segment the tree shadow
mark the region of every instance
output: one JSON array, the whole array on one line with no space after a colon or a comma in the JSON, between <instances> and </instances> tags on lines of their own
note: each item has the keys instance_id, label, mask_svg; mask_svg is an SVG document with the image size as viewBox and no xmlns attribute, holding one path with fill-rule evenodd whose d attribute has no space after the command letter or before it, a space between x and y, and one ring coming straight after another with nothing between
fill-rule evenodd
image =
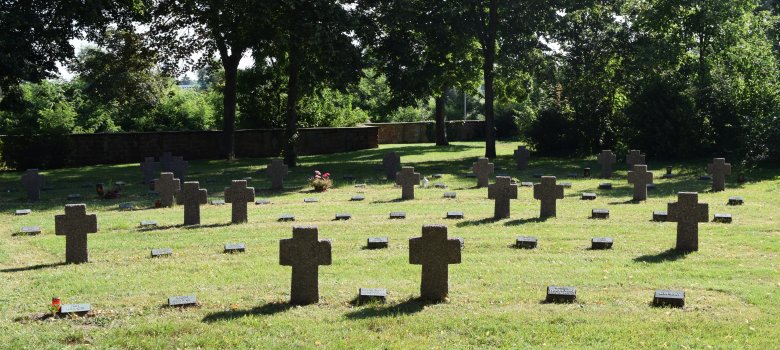
<instances>
[{"instance_id":1,"label":"tree shadow","mask_svg":"<svg viewBox=\"0 0 780 350\"><path fill-rule=\"evenodd\" d=\"M687 251L679 250L673 248L657 254L645 255L634 258L634 262L657 263L669 262L678 260L686 258L688 254L692 253L691 251Z\"/></svg>"},{"instance_id":2,"label":"tree shadow","mask_svg":"<svg viewBox=\"0 0 780 350\"><path fill-rule=\"evenodd\" d=\"M168 225L160 226L160 225L148 227L142 227L137 230L140 232L144 232L159 231L177 228L179 228L186 227L182 224L177 224L179 225Z\"/></svg>"},{"instance_id":3,"label":"tree shadow","mask_svg":"<svg viewBox=\"0 0 780 350\"><path fill-rule=\"evenodd\" d=\"M206 315L202 320L202 322L211 323L221 321L229 321L247 316L266 315L272 315L283 312L284 312L296 306L287 302L272 302L251 309L241 310L233 310L217 312Z\"/></svg>"},{"instance_id":4,"label":"tree shadow","mask_svg":"<svg viewBox=\"0 0 780 350\"><path fill-rule=\"evenodd\" d=\"M375 303L368 304L369 306L363 308L346 314L345 317L348 319L354 320L378 317L388 317L400 315L405 315L417 313L423 310L425 306L435 304L434 302L420 298L411 298L394 305L380 306Z\"/></svg>"},{"instance_id":5,"label":"tree shadow","mask_svg":"<svg viewBox=\"0 0 780 350\"><path fill-rule=\"evenodd\" d=\"M456 225L458 227L479 226L480 225L493 223L503 220L499 218L489 217L490 218L485 218L477 220L470 220L458 222Z\"/></svg>"},{"instance_id":6,"label":"tree shadow","mask_svg":"<svg viewBox=\"0 0 780 350\"><path fill-rule=\"evenodd\" d=\"M57 262L59 263L41 264L23 267L14 268L0 269L0 272L5 273L10 273L28 271L32 271L55 267L66 265L69 263L63 262Z\"/></svg>"},{"instance_id":7,"label":"tree shadow","mask_svg":"<svg viewBox=\"0 0 780 350\"><path fill-rule=\"evenodd\" d=\"M530 223L539 223L547 221L550 217L537 217L533 218L530 218L514 220L508 221L503 224L506 226L516 226L525 224Z\"/></svg>"}]
</instances>

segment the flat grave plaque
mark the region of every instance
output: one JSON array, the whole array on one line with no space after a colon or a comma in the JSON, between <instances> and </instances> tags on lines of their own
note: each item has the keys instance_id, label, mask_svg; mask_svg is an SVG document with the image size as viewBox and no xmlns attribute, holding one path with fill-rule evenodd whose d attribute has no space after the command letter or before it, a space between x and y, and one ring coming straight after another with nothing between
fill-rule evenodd
<instances>
[{"instance_id":1,"label":"flat grave plaque","mask_svg":"<svg viewBox=\"0 0 780 350\"><path fill-rule=\"evenodd\" d=\"M565 188L572 188L573 184L570 182L562 182L558 184L562 186Z\"/></svg>"},{"instance_id":2,"label":"flat grave plaque","mask_svg":"<svg viewBox=\"0 0 780 350\"><path fill-rule=\"evenodd\" d=\"M247 246L243 243L229 243L224 245L224 253L230 253L245 252Z\"/></svg>"},{"instance_id":3,"label":"flat grave plaque","mask_svg":"<svg viewBox=\"0 0 780 350\"><path fill-rule=\"evenodd\" d=\"M455 199L457 195L456 192L445 192L443 196L445 198L451 199Z\"/></svg>"},{"instance_id":4,"label":"flat grave plaque","mask_svg":"<svg viewBox=\"0 0 780 350\"><path fill-rule=\"evenodd\" d=\"M67 196L67 200L73 200L82 199L81 194L68 194Z\"/></svg>"},{"instance_id":5,"label":"flat grave plaque","mask_svg":"<svg viewBox=\"0 0 780 350\"><path fill-rule=\"evenodd\" d=\"M733 219L732 214L715 214L713 221L713 222L731 224Z\"/></svg>"},{"instance_id":6,"label":"flat grave plaque","mask_svg":"<svg viewBox=\"0 0 780 350\"><path fill-rule=\"evenodd\" d=\"M128 203L122 203L119 205L119 209L122 210L134 210L135 208L135 207L134 203L130 202L126 202Z\"/></svg>"},{"instance_id":7,"label":"flat grave plaque","mask_svg":"<svg viewBox=\"0 0 780 350\"><path fill-rule=\"evenodd\" d=\"M145 220L140 222L140 227L143 228L149 228L156 227L158 226L158 222L155 220Z\"/></svg>"},{"instance_id":8,"label":"flat grave plaque","mask_svg":"<svg viewBox=\"0 0 780 350\"><path fill-rule=\"evenodd\" d=\"M581 200L595 200L597 197L598 196L594 193L582 193L581 198Z\"/></svg>"},{"instance_id":9,"label":"flat grave plaque","mask_svg":"<svg viewBox=\"0 0 780 350\"><path fill-rule=\"evenodd\" d=\"M340 221L338 220L345 221L349 220L352 218L351 214L347 213L337 213L335 217L335 220Z\"/></svg>"},{"instance_id":10,"label":"flat grave plaque","mask_svg":"<svg viewBox=\"0 0 780 350\"><path fill-rule=\"evenodd\" d=\"M390 219L405 219L406 217L406 213L404 212L391 212L389 215Z\"/></svg>"},{"instance_id":11,"label":"flat grave plaque","mask_svg":"<svg viewBox=\"0 0 780 350\"><path fill-rule=\"evenodd\" d=\"M547 286L547 292L545 302L550 303L572 303L576 301L576 287Z\"/></svg>"},{"instance_id":12,"label":"flat grave plaque","mask_svg":"<svg viewBox=\"0 0 780 350\"><path fill-rule=\"evenodd\" d=\"M151 252L151 257L154 258L163 257L167 257L172 256L173 252L173 248L161 248L157 249L152 249Z\"/></svg>"},{"instance_id":13,"label":"flat grave plaque","mask_svg":"<svg viewBox=\"0 0 780 350\"><path fill-rule=\"evenodd\" d=\"M611 190L613 187L612 183L600 183L598 187L598 189L603 190Z\"/></svg>"},{"instance_id":14,"label":"flat grave plaque","mask_svg":"<svg viewBox=\"0 0 780 350\"><path fill-rule=\"evenodd\" d=\"M226 204L225 200L212 200L211 203L213 205L219 206L224 205Z\"/></svg>"},{"instance_id":15,"label":"flat grave plaque","mask_svg":"<svg viewBox=\"0 0 780 350\"><path fill-rule=\"evenodd\" d=\"M279 216L278 221L285 222L291 221L295 221L295 216L291 214L283 214Z\"/></svg>"},{"instance_id":16,"label":"flat grave plaque","mask_svg":"<svg viewBox=\"0 0 780 350\"><path fill-rule=\"evenodd\" d=\"M381 249L388 248L389 244L389 240L388 237L371 237L367 239L367 246L366 244L367 249Z\"/></svg>"},{"instance_id":17,"label":"flat grave plaque","mask_svg":"<svg viewBox=\"0 0 780 350\"><path fill-rule=\"evenodd\" d=\"M443 175L441 174L434 174L430 177L433 179L439 179L443 177Z\"/></svg>"},{"instance_id":18,"label":"flat grave plaque","mask_svg":"<svg viewBox=\"0 0 780 350\"><path fill-rule=\"evenodd\" d=\"M20 209L15 211L15 215L19 216L24 215L28 215L32 213L32 210L30 209Z\"/></svg>"},{"instance_id":19,"label":"flat grave plaque","mask_svg":"<svg viewBox=\"0 0 780 350\"><path fill-rule=\"evenodd\" d=\"M304 203L314 203L318 202L318 199L316 198L305 198L304 201Z\"/></svg>"},{"instance_id":20,"label":"flat grave plaque","mask_svg":"<svg viewBox=\"0 0 780 350\"><path fill-rule=\"evenodd\" d=\"M612 249L613 243L614 242L612 238L606 237L598 237L592 239L592 244L591 249L596 250L601 250Z\"/></svg>"},{"instance_id":21,"label":"flat grave plaque","mask_svg":"<svg viewBox=\"0 0 780 350\"><path fill-rule=\"evenodd\" d=\"M387 295L387 290L383 288L359 288L358 303L362 304L369 303L385 303Z\"/></svg>"},{"instance_id":22,"label":"flat grave plaque","mask_svg":"<svg viewBox=\"0 0 780 350\"><path fill-rule=\"evenodd\" d=\"M251 176L247 176L247 177L242 178L242 180L249 181L251 181L253 178ZM192 175L194 175L193 173Z\"/></svg>"},{"instance_id":23,"label":"flat grave plaque","mask_svg":"<svg viewBox=\"0 0 780 350\"><path fill-rule=\"evenodd\" d=\"M445 189L449 187L444 183L440 182L439 182L438 182L434 184L434 188Z\"/></svg>"},{"instance_id":24,"label":"flat grave plaque","mask_svg":"<svg viewBox=\"0 0 780 350\"><path fill-rule=\"evenodd\" d=\"M675 307L680 308L684 307L685 301L685 291L660 290L656 290L654 294L653 302L653 306L660 307Z\"/></svg>"},{"instance_id":25,"label":"flat grave plaque","mask_svg":"<svg viewBox=\"0 0 780 350\"><path fill-rule=\"evenodd\" d=\"M176 296L168 298L168 307L181 307L194 306L197 304L196 297L197 296L192 295L188 296Z\"/></svg>"},{"instance_id":26,"label":"flat grave plaque","mask_svg":"<svg viewBox=\"0 0 780 350\"><path fill-rule=\"evenodd\" d=\"M271 204L271 201L267 199L259 199L255 201L256 206L257 205L266 205Z\"/></svg>"},{"instance_id":27,"label":"flat grave plaque","mask_svg":"<svg viewBox=\"0 0 780 350\"><path fill-rule=\"evenodd\" d=\"M365 196L361 195L356 195L351 197L350 201L363 201L365 200Z\"/></svg>"},{"instance_id":28,"label":"flat grave plaque","mask_svg":"<svg viewBox=\"0 0 780 350\"><path fill-rule=\"evenodd\" d=\"M355 184L355 186L353 187L358 188L366 188L367 186L367 184L363 183L359 184Z\"/></svg>"},{"instance_id":29,"label":"flat grave plaque","mask_svg":"<svg viewBox=\"0 0 780 350\"><path fill-rule=\"evenodd\" d=\"M22 227L19 233L19 234L24 235L36 235L41 233L42 232L40 226L24 226L26 227Z\"/></svg>"},{"instance_id":30,"label":"flat grave plaque","mask_svg":"<svg viewBox=\"0 0 780 350\"><path fill-rule=\"evenodd\" d=\"M446 213L446 218L449 219L463 219L464 217L464 213L460 211L451 211Z\"/></svg>"},{"instance_id":31,"label":"flat grave plaque","mask_svg":"<svg viewBox=\"0 0 780 350\"><path fill-rule=\"evenodd\" d=\"M91 310L91 304L62 304L59 313L61 315L66 315L73 314L82 316L88 314Z\"/></svg>"},{"instance_id":32,"label":"flat grave plaque","mask_svg":"<svg viewBox=\"0 0 780 350\"><path fill-rule=\"evenodd\" d=\"M660 222L666 222L668 218L668 212L664 211L653 211L653 221Z\"/></svg>"},{"instance_id":33,"label":"flat grave plaque","mask_svg":"<svg viewBox=\"0 0 780 350\"><path fill-rule=\"evenodd\" d=\"M744 204L744 200L743 197L736 196L734 197L730 197L728 200L728 205L733 206L737 206L742 205Z\"/></svg>"},{"instance_id":34,"label":"flat grave plaque","mask_svg":"<svg viewBox=\"0 0 780 350\"><path fill-rule=\"evenodd\" d=\"M533 187L533 182L522 182L520 183L521 187Z\"/></svg>"},{"instance_id":35,"label":"flat grave plaque","mask_svg":"<svg viewBox=\"0 0 780 350\"><path fill-rule=\"evenodd\" d=\"M538 239L535 237L525 236L521 236L516 239L515 247L521 249L534 249L537 247Z\"/></svg>"},{"instance_id":36,"label":"flat grave plaque","mask_svg":"<svg viewBox=\"0 0 780 350\"><path fill-rule=\"evenodd\" d=\"M114 182L114 184L121 187L122 186L126 186L126 182L122 181L118 181Z\"/></svg>"},{"instance_id":37,"label":"flat grave plaque","mask_svg":"<svg viewBox=\"0 0 780 350\"><path fill-rule=\"evenodd\" d=\"M592 209L592 214L591 218L594 219L609 219L609 210L607 209Z\"/></svg>"}]
</instances>

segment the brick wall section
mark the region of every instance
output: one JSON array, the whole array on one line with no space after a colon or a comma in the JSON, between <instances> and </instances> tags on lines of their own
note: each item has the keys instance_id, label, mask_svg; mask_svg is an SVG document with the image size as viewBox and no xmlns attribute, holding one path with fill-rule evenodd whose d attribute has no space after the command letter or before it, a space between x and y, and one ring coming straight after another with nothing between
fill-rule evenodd
<instances>
[{"instance_id":1,"label":"brick wall section","mask_svg":"<svg viewBox=\"0 0 780 350\"><path fill-rule=\"evenodd\" d=\"M375 126L379 128L378 137L378 143L383 144L420 143L431 143L435 142L435 123L431 121L426 122L392 123L368 123L367 126ZM447 133L449 141L473 141L484 140L485 130L484 121L447 121Z\"/></svg>"}]
</instances>

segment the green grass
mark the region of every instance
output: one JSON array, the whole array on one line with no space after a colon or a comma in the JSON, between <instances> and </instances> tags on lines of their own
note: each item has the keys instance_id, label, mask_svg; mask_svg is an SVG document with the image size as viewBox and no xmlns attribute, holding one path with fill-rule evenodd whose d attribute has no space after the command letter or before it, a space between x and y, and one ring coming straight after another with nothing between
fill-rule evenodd
<instances>
[{"instance_id":1,"label":"green grass","mask_svg":"<svg viewBox=\"0 0 780 350\"><path fill-rule=\"evenodd\" d=\"M230 180L251 176L259 198L271 198L272 206L250 206L250 223L230 226L230 206L203 206L201 227L181 229L182 208L152 209L137 164L45 171L51 191L42 192L42 202L27 204L22 192L0 193L0 348L318 348L644 348L775 348L780 337L780 199L780 170L767 169L747 174L753 181L741 186L730 180L724 193L708 193L709 184L697 180L707 161L668 164L651 162L658 186L647 202L632 205L625 170L617 173L612 191L597 191L598 179L575 179L558 206L558 218L536 222L539 206L528 187L519 189L519 199L512 201L512 219L489 221L494 209L485 189L474 189L475 179L466 178L467 168L484 151L480 143L458 143L448 148L419 145L389 145L382 148L337 155L302 157L302 165L289 175L285 193L264 191L271 184L262 172L268 159L190 162L189 180L200 180L212 199L219 198ZM290 237L293 224L275 222L280 213L295 213L298 224L318 225L321 238L333 238L333 265L320 267L320 305L288 307L290 268L278 265L278 239ZM450 302L428 306L418 302L420 267L408 264L408 238L420 235L422 224L447 223L450 236L466 238L462 264L450 266ZM700 201L710 203L710 217L723 211L734 214L734 224L700 224L700 251L682 256L669 251L675 244L675 224L650 222L652 210L665 210L677 191L701 191ZM62 213L68 192L84 194L89 212L97 212L100 231L89 238L91 264L63 265L65 238L54 235L54 215ZM381 157L389 149L401 153L403 163L425 174L444 173L444 181L459 195L456 200L444 200L440 189L417 189L415 201L398 202L400 191L382 179ZM588 165L599 173L594 159L532 159L530 171L514 171L511 156L515 144L500 143L497 167L524 181L533 181L532 173L558 174L559 179ZM95 314L88 318L37 320L55 294L66 303L92 303ZM654 289L682 289L688 293L685 309L650 308ZM547 285L569 285L578 287L578 303L566 305L542 304ZM359 287L387 287L390 299L386 305L351 306ZM333 173L338 187L320 195L308 192L305 179L316 169ZM94 182L121 181L130 183L120 200L93 200ZM179 310L161 307L169 296L197 294L199 307ZM509 248L517 235L537 235L540 248L530 251ZM588 251L591 237L614 236L616 245L609 251ZM362 249L369 236L390 236L390 249L375 251ZM247 253L232 255L222 254L223 243L246 242ZM18 187L19 173L1 173L0 189ZM38 236L11 236L25 225L41 225L44 232ZM588 220L592 208L610 208L611 218L605 221ZM172 258L150 259L151 248L173 247ZM141 231L137 223L148 218L160 221L161 230ZM340 178L349 173L370 184L363 190ZM667 164L683 175L667 181L659 178ZM447 210L464 210L465 220L443 220ZM728 196L745 196L745 206L726 207ZM134 201L142 210L119 212L118 203ZM580 192L594 191L600 195L595 202L579 201ZM407 220L387 220L390 211L407 211ZM352 213L352 221L332 221L337 212ZM32 208L33 215L15 217L13 209ZM365 191L366 202L349 202L350 196ZM319 204L303 204L305 197L319 197Z\"/></svg>"}]
</instances>

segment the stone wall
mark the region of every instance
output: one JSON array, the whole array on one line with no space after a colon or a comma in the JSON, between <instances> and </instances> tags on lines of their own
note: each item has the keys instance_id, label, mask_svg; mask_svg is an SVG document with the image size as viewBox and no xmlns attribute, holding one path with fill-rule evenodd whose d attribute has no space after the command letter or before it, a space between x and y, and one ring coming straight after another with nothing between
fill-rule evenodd
<instances>
[{"instance_id":1,"label":"stone wall","mask_svg":"<svg viewBox=\"0 0 780 350\"><path fill-rule=\"evenodd\" d=\"M378 143L383 144L420 143L431 143L435 142L435 123L431 121L424 122L394 123L368 123L367 126L375 126L379 128L378 135ZM485 130L484 121L447 121L447 133L449 141L473 141L484 140Z\"/></svg>"}]
</instances>

